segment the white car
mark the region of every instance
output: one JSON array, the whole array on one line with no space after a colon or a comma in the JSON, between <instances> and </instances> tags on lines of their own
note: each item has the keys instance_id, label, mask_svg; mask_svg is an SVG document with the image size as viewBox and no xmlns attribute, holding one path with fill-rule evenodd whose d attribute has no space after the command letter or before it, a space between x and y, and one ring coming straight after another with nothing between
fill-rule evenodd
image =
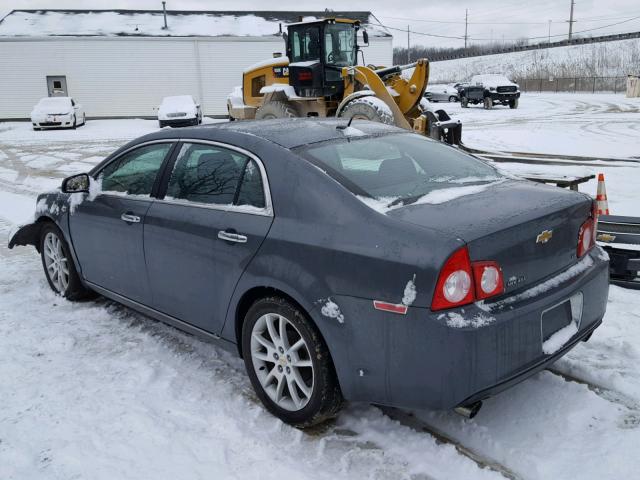
<instances>
[{"instance_id":1,"label":"white car","mask_svg":"<svg viewBox=\"0 0 640 480\"><path fill-rule=\"evenodd\" d=\"M158 109L158 119L160 127L171 126L192 126L202 123L202 113L200 105L191 95L181 95L179 96L171 96L163 98L162 102Z\"/></svg>"},{"instance_id":2,"label":"white car","mask_svg":"<svg viewBox=\"0 0 640 480\"><path fill-rule=\"evenodd\" d=\"M45 97L40 100L33 109L31 113L31 121L34 130L39 130L45 128L76 128L77 126L84 125L86 118L84 108L71 97Z\"/></svg>"},{"instance_id":3,"label":"white car","mask_svg":"<svg viewBox=\"0 0 640 480\"><path fill-rule=\"evenodd\" d=\"M441 101L450 102L455 102L459 100L458 90L454 86L445 84L436 84L434 85L428 85L425 91L425 98L432 102L437 102Z\"/></svg>"}]
</instances>

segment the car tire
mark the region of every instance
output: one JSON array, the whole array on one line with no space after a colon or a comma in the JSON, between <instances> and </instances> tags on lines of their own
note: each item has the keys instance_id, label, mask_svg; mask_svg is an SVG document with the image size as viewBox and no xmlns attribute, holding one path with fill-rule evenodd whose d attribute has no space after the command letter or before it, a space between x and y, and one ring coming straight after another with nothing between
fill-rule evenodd
<instances>
[{"instance_id":1,"label":"car tire","mask_svg":"<svg viewBox=\"0 0 640 480\"><path fill-rule=\"evenodd\" d=\"M462 96L460 100L461 106L463 108L468 108L468 99L466 96Z\"/></svg>"},{"instance_id":2,"label":"car tire","mask_svg":"<svg viewBox=\"0 0 640 480\"><path fill-rule=\"evenodd\" d=\"M43 129L39 127L35 127L34 125L33 130L35 131L39 131Z\"/></svg>"},{"instance_id":3,"label":"car tire","mask_svg":"<svg viewBox=\"0 0 640 480\"><path fill-rule=\"evenodd\" d=\"M82 120L82 124L80 125L85 126L86 124L86 114L83 114Z\"/></svg>"},{"instance_id":4,"label":"car tire","mask_svg":"<svg viewBox=\"0 0 640 480\"><path fill-rule=\"evenodd\" d=\"M293 105L282 101L272 101L258 108L255 115L255 119L265 119L288 118L295 118L299 116Z\"/></svg>"},{"instance_id":5,"label":"car tire","mask_svg":"<svg viewBox=\"0 0 640 480\"><path fill-rule=\"evenodd\" d=\"M95 293L84 287L76 270L74 262L68 245L61 231L53 223L48 223L41 230L39 245L42 263L45 275L50 286L53 291L69 300L75 301L93 297Z\"/></svg>"},{"instance_id":6,"label":"car tire","mask_svg":"<svg viewBox=\"0 0 640 480\"><path fill-rule=\"evenodd\" d=\"M77 120L75 114L73 117L73 121L72 126L71 128L75 130L77 127Z\"/></svg>"},{"instance_id":7,"label":"car tire","mask_svg":"<svg viewBox=\"0 0 640 480\"><path fill-rule=\"evenodd\" d=\"M458 98L457 97L452 95L453 96L450 96L448 100L450 101L448 102L454 103L452 102L457 102Z\"/></svg>"},{"instance_id":8,"label":"car tire","mask_svg":"<svg viewBox=\"0 0 640 480\"><path fill-rule=\"evenodd\" d=\"M339 117L349 120L353 118L373 121L395 126L395 121L392 112L384 101L377 97L373 96L366 96L351 100L340 112Z\"/></svg>"},{"instance_id":9,"label":"car tire","mask_svg":"<svg viewBox=\"0 0 640 480\"><path fill-rule=\"evenodd\" d=\"M165 127L165 123L161 121L159 121L159 128L163 128Z\"/></svg>"},{"instance_id":10,"label":"car tire","mask_svg":"<svg viewBox=\"0 0 640 480\"><path fill-rule=\"evenodd\" d=\"M298 428L304 428L319 424L335 416L343 405L343 398L329 351L317 328L300 308L280 297L268 297L256 301L249 309L244 319L242 331L242 350L246 369L255 392L267 410L284 422Z\"/></svg>"},{"instance_id":11,"label":"car tire","mask_svg":"<svg viewBox=\"0 0 640 480\"><path fill-rule=\"evenodd\" d=\"M484 109L491 109L493 106L493 102L491 98L489 97L484 97Z\"/></svg>"},{"instance_id":12,"label":"car tire","mask_svg":"<svg viewBox=\"0 0 640 480\"><path fill-rule=\"evenodd\" d=\"M519 101L520 100L516 98L509 101L509 108L512 109L517 109L518 107Z\"/></svg>"}]
</instances>

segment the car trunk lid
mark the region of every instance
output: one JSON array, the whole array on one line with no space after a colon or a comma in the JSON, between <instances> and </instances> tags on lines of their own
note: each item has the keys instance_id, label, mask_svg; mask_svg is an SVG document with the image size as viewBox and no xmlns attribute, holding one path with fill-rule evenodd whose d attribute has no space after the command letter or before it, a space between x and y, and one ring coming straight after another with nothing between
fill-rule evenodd
<instances>
[{"instance_id":1,"label":"car trunk lid","mask_svg":"<svg viewBox=\"0 0 640 480\"><path fill-rule=\"evenodd\" d=\"M412 223L436 228L444 234L456 236L467 243L472 261L492 260L498 262L503 271L506 292L512 292L536 283L549 276L566 268L576 261L579 228L590 214L591 202L585 195L531 182L510 180L492 186L477 193L462 196L440 204L421 203L390 210L387 215Z\"/></svg>"}]
</instances>

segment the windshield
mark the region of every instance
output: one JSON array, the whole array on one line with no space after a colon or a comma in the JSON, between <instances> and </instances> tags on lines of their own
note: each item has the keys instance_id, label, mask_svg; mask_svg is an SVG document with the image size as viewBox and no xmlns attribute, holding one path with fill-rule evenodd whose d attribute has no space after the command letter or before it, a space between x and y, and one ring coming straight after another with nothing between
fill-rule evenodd
<instances>
[{"instance_id":1,"label":"windshield","mask_svg":"<svg viewBox=\"0 0 640 480\"><path fill-rule=\"evenodd\" d=\"M61 108L68 109L71 105L70 99L67 97L51 97L47 98L44 98L40 100L37 106L47 108Z\"/></svg>"},{"instance_id":2,"label":"windshield","mask_svg":"<svg viewBox=\"0 0 640 480\"><path fill-rule=\"evenodd\" d=\"M355 29L352 24L337 23L335 24L328 24L325 29L325 60L327 64L339 66L350 66L355 65L356 61Z\"/></svg>"},{"instance_id":3,"label":"windshield","mask_svg":"<svg viewBox=\"0 0 640 480\"><path fill-rule=\"evenodd\" d=\"M381 200L391 205L407 205L435 190L470 185L479 185L499 180L503 177L493 168L481 161L450 147L415 134L394 134L384 136L345 140L340 142L331 142L304 148L301 153L311 162L326 172L354 194Z\"/></svg>"}]
</instances>

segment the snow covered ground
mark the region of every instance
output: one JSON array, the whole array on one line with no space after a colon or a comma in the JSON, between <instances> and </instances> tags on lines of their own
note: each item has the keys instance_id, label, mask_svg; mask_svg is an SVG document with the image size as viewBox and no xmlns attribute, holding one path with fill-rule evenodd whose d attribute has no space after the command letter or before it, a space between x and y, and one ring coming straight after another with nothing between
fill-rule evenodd
<instances>
[{"instance_id":1,"label":"snow covered ground","mask_svg":"<svg viewBox=\"0 0 640 480\"><path fill-rule=\"evenodd\" d=\"M252 391L241 362L228 353L104 299L74 304L53 295L44 278L39 258L32 248L9 249L1 242L0 251L0 479L176 479L224 478L249 479L294 478L307 479L371 478L376 479L571 479L634 478L640 466L637 450L640 439L640 292L612 287L606 318L589 342L577 346L553 368L488 401L475 419L468 421L451 412L403 412L399 417L371 406L351 405L333 424L304 433L284 425L264 411ZM463 118L465 143L478 148L610 156L638 156L638 102L607 95L526 95L519 110L470 108L466 111L451 103L442 106ZM123 142L157 128L157 122L138 120L88 121L86 129L34 133L26 123L0 123L0 237L5 238L12 225L33 212L36 192L56 186L69 173L87 170ZM499 165L512 172L572 173L605 171L612 213L638 214L640 165L610 166L606 163L594 166ZM580 189L595 194L593 181ZM607 118L620 128L608 129Z\"/></svg>"}]
</instances>

